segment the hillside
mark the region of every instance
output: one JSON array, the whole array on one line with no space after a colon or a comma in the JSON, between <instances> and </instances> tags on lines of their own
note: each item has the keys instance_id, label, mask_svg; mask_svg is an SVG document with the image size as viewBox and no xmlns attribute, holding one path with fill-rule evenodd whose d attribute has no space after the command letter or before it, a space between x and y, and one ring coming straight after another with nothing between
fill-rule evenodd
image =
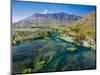
<instances>
[{"instance_id":1,"label":"hillside","mask_svg":"<svg viewBox=\"0 0 100 75\"><path fill-rule=\"evenodd\" d=\"M96 12L91 12L88 14L83 18L78 21L74 22L74 25L77 24L89 26L95 26L96 24Z\"/></svg>"}]
</instances>

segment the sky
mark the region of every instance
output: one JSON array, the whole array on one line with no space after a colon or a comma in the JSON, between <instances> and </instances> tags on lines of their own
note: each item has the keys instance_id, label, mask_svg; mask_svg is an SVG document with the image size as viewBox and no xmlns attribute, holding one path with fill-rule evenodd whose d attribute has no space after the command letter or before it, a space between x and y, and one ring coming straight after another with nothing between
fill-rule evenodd
<instances>
[{"instance_id":1,"label":"sky","mask_svg":"<svg viewBox=\"0 0 100 75\"><path fill-rule=\"evenodd\" d=\"M17 1L13 0L12 5L12 21L13 23L22 20L20 19L24 19L24 18L32 15L36 13L43 13L41 14L51 13L64 12L68 14L80 16L84 16L88 14L90 12L92 12L96 10L96 7L95 6L83 5L68 4L62 4L52 3L48 3L34 2L27 2Z\"/></svg>"}]
</instances>

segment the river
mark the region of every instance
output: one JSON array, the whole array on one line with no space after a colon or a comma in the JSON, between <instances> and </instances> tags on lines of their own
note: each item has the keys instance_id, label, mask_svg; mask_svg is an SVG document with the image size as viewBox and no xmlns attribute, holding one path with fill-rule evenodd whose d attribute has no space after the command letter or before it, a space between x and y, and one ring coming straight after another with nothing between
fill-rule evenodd
<instances>
[{"instance_id":1,"label":"river","mask_svg":"<svg viewBox=\"0 0 100 75\"><path fill-rule=\"evenodd\" d=\"M49 36L50 40L39 39L27 42L22 43L17 45L12 46L12 69L13 73L22 73L22 71L26 68L31 68L37 72L46 72L61 71L65 71L78 70L95 69L96 67L96 54L95 50L93 50L90 48L85 47L83 46L77 45L74 43L72 43L63 39L57 38L57 35L59 35L59 33L55 33ZM39 69L37 69L36 62L42 60L46 61L46 65L45 63L44 66ZM78 49L77 50L73 52L67 51L66 49L70 47L74 47Z\"/></svg>"}]
</instances>

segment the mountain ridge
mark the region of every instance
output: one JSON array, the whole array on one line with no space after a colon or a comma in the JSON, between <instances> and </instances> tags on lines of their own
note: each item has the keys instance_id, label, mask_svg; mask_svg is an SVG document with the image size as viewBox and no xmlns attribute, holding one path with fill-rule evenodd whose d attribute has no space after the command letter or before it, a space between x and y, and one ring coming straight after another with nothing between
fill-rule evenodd
<instances>
[{"instance_id":1,"label":"mountain ridge","mask_svg":"<svg viewBox=\"0 0 100 75\"><path fill-rule=\"evenodd\" d=\"M49 13L45 14L37 13L34 14L19 21L13 24L14 26L23 27L31 27L33 24L38 25L42 24L46 25L55 24L60 24L64 25L78 20L82 18L82 17L74 15L71 15L63 12L59 12L57 13Z\"/></svg>"}]
</instances>

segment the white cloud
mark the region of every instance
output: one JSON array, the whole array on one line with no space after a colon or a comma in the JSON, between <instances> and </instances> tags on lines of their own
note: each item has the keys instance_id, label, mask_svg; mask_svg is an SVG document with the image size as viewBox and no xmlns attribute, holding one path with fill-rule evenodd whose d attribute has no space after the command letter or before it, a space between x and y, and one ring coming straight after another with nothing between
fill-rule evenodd
<instances>
[{"instance_id":1,"label":"white cloud","mask_svg":"<svg viewBox=\"0 0 100 75\"><path fill-rule=\"evenodd\" d=\"M46 10L45 8L42 13L43 14L47 14L48 12L47 8Z\"/></svg>"}]
</instances>

